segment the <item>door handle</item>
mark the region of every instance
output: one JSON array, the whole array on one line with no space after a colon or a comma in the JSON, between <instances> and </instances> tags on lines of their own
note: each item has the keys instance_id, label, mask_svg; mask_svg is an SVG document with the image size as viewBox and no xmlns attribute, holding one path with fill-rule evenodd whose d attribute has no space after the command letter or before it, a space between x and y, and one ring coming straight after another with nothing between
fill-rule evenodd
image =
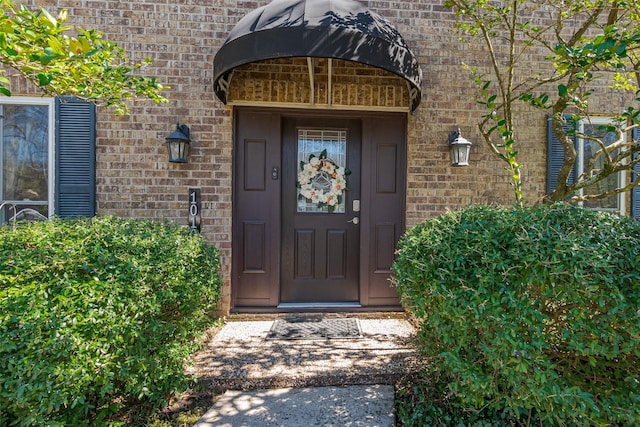
<instances>
[{"instance_id":1,"label":"door handle","mask_svg":"<svg viewBox=\"0 0 640 427\"><path fill-rule=\"evenodd\" d=\"M346 222L353 223L354 225L358 225L359 223L359 218L357 215L350 220Z\"/></svg>"}]
</instances>

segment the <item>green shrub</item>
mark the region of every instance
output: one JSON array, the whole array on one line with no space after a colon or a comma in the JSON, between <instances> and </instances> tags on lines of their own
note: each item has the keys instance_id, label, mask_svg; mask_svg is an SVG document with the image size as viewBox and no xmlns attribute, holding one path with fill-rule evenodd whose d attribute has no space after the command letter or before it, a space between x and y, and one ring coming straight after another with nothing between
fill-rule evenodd
<instances>
[{"instance_id":1,"label":"green shrub","mask_svg":"<svg viewBox=\"0 0 640 427\"><path fill-rule=\"evenodd\" d=\"M394 267L398 290L406 307L419 321L419 339L426 356L434 358L432 368L440 382L429 389L437 390L444 384L438 409L433 405L423 415L423 421L447 406L450 413L465 414L461 421L471 424L506 425L534 423L538 425L640 425L640 223L629 218L570 206L556 205L521 208L473 207L446 214L409 230L400 245L399 256ZM440 421L442 425L459 425L455 422ZM405 415L410 420L414 413Z\"/></svg>"},{"instance_id":2,"label":"green shrub","mask_svg":"<svg viewBox=\"0 0 640 427\"><path fill-rule=\"evenodd\" d=\"M186 389L188 380L183 373L185 359L193 349L198 336L211 321L210 310L215 307L221 286L217 251L198 236L190 235L187 229L173 224L100 217L89 220L53 220L14 227L0 227L0 425L75 425L100 424L124 405L143 404L157 407L164 404L171 394Z\"/></svg>"}]
</instances>

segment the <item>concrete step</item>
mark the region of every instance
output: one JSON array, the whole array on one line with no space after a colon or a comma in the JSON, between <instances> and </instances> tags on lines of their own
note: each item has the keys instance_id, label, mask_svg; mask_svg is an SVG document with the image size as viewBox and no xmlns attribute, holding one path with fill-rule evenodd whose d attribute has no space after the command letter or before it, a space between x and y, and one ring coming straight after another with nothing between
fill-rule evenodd
<instances>
[{"instance_id":1,"label":"concrete step","mask_svg":"<svg viewBox=\"0 0 640 427\"><path fill-rule=\"evenodd\" d=\"M415 332L409 321L399 318L358 318L362 338L275 340L266 338L275 320L243 320L229 321L208 343L205 348L194 356L189 372L196 375L212 394L221 394L229 390L253 390L375 384L392 384L405 374L419 371L421 360L411 340Z\"/></svg>"}]
</instances>

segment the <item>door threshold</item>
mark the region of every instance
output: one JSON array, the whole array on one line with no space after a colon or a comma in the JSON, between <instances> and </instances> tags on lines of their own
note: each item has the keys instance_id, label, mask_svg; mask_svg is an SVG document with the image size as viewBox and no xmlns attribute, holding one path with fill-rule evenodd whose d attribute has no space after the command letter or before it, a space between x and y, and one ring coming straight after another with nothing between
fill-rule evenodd
<instances>
[{"instance_id":1,"label":"door threshold","mask_svg":"<svg viewBox=\"0 0 640 427\"><path fill-rule=\"evenodd\" d=\"M330 308L360 308L363 306L361 304L353 302L326 302L304 303L297 303L293 302L291 303L281 303L276 307L279 309L307 309Z\"/></svg>"}]
</instances>

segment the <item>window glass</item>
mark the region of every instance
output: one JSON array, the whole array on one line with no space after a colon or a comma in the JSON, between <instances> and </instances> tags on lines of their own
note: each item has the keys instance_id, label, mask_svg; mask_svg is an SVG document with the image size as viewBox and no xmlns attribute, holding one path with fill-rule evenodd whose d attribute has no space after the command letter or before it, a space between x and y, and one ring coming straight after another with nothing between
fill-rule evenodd
<instances>
[{"instance_id":1,"label":"window glass","mask_svg":"<svg viewBox=\"0 0 640 427\"><path fill-rule=\"evenodd\" d=\"M608 146L616 141L616 136L615 132L608 132L604 129L601 129L602 125L610 123L608 119L598 119L590 121L591 123L585 121L581 124L582 132L587 135L592 135L605 145ZM582 195L599 194L613 190L621 186L625 175L618 173L596 183L582 190ZM615 211L622 211L622 200L620 194L614 194L602 199L587 200L582 204L586 207L600 210ZM589 139L585 138L581 140L581 147L580 172L584 172L588 164L600 149L600 144L594 139ZM598 156L595 159L593 169L602 169L604 165L604 156Z\"/></svg>"},{"instance_id":2,"label":"window glass","mask_svg":"<svg viewBox=\"0 0 640 427\"><path fill-rule=\"evenodd\" d=\"M346 166L347 140L347 132L343 130L301 129L298 132L298 151L297 162L298 166L296 170L300 171L300 163L307 163L312 155L319 158L322 153L326 151L326 158L342 169ZM329 209L327 205L318 208L318 200L306 198L302 195L300 187L297 188L297 211L303 213L328 213ZM315 174L310 180L309 185L320 194L325 194L332 191L332 178L324 173L320 172ZM345 201L343 196L341 203L336 204L332 213L345 213Z\"/></svg>"},{"instance_id":3,"label":"window glass","mask_svg":"<svg viewBox=\"0 0 640 427\"><path fill-rule=\"evenodd\" d=\"M17 103L15 104L0 104L0 203L4 203L5 207L0 212L0 223L12 219L17 213L20 218L31 219L49 216L50 184L50 170L51 166L50 147L51 132L49 115L50 111L50 105L31 105L27 103Z\"/></svg>"}]
</instances>

